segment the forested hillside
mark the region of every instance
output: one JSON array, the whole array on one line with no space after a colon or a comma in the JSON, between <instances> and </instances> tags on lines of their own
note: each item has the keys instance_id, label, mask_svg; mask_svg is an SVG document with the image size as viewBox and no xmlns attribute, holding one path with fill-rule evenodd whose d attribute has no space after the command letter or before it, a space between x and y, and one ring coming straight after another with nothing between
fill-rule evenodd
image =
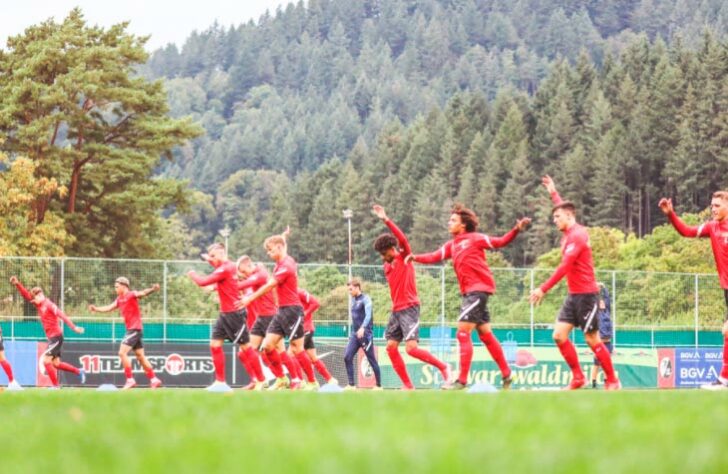
<instances>
[{"instance_id":1,"label":"forested hillside","mask_svg":"<svg viewBox=\"0 0 728 474\"><path fill-rule=\"evenodd\" d=\"M430 248L445 237L446 208L456 199L470 204L481 214L485 231L504 232L523 213L537 217L531 234L505 253L513 263L528 264L554 244L545 192L537 186L540 174L552 173L566 196L578 203L583 221L643 236L663 220L655 213L659 195L673 195L680 211L698 211L708 206L710 191L726 185L728 163L727 4L719 1L633 0L593 1L480 0L436 1L314 0L289 6L253 22L228 30L218 27L192 34L179 52L174 45L156 52L141 71L149 77L165 77L173 116L193 115L208 133L178 153L177 160L161 169L163 175L188 179L199 190L192 215L173 217L190 230L180 250L200 245L224 224L233 229L232 248L259 253L261 238L288 222L296 229L295 251L303 261L343 261L346 254L342 208L355 209L356 260L372 262L371 238L381 231L367 209L372 201L382 201L420 249Z\"/></svg>"}]
</instances>

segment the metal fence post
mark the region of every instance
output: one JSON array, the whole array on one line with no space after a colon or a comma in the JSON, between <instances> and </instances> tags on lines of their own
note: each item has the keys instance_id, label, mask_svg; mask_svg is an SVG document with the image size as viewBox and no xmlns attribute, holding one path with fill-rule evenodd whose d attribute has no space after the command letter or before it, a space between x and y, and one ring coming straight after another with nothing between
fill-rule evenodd
<instances>
[{"instance_id":1,"label":"metal fence post","mask_svg":"<svg viewBox=\"0 0 728 474\"><path fill-rule=\"evenodd\" d=\"M60 293L60 306L61 310L65 312L65 258L62 257L61 260Z\"/></svg>"},{"instance_id":2,"label":"metal fence post","mask_svg":"<svg viewBox=\"0 0 728 474\"><path fill-rule=\"evenodd\" d=\"M534 347L535 339L535 307L533 303L530 303L530 343L531 347ZM530 271L530 289L529 296L534 290L534 279L535 277L533 268Z\"/></svg>"},{"instance_id":3,"label":"metal fence post","mask_svg":"<svg viewBox=\"0 0 728 474\"><path fill-rule=\"evenodd\" d=\"M617 305L616 282L616 271L612 271L612 277L611 308L611 314L613 331L612 344L613 350L617 345Z\"/></svg>"},{"instance_id":4,"label":"metal fence post","mask_svg":"<svg viewBox=\"0 0 728 474\"><path fill-rule=\"evenodd\" d=\"M166 343L167 341L167 333L168 299L168 290L167 286L168 272L168 265L165 260L163 268L163 305L163 342Z\"/></svg>"},{"instance_id":5,"label":"metal fence post","mask_svg":"<svg viewBox=\"0 0 728 474\"><path fill-rule=\"evenodd\" d=\"M698 274L695 274L694 279L695 284L694 293L694 309L695 343L695 347L698 348L699 344L698 337L699 339L699 281Z\"/></svg>"}]
</instances>

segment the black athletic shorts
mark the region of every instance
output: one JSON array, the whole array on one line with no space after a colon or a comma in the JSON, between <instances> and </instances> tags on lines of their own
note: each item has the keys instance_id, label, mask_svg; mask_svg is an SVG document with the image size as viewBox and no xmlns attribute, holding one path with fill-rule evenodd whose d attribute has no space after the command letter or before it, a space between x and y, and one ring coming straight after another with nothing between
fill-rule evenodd
<instances>
[{"instance_id":1,"label":"black athletic shorts","mask_svg":"<svg viewBox=\"0 0 728 474\"><path fill-rule=\"evenodd\" d=\"M291 341L299 339L304 336L303 323L304 312L302 306L283 306L279 308L278 312L273 318L268 328L267 332L286 337Z\"/></svg>"},{"instance_id":2,"label":"black athletic shorts","mask_svg":"<svg viewBox=\"0 0 728 474\"><path fill-rule=\"evenodd\" d=\"M2 331L0 327L0 351L4 351L4 343L2 335Z\"/></svg>"},{"instance_id":3,"label":"black athletic shorts","mask_svg":"<svg viewBox=\"0 0 728 474\"><path fill-rule=\"evenodd\" d=\"M314 337L314 331L309 331L311 332L305 332L304 335L304 349L306 350L315 349L315 345L313 337Z\"/></svg>"},{"instance_id":4,"label":"black athletic shorts","mask_svg":"<svg viewBox=\"0 0 728 474\"><path fill-rule=\"evenodd\" d=\"M48 346L46 350L43 355L48 355L54 358L61 357L62 347L64 341L63 334L55 337L48 339Z\"/></svg>"},{"instance_id":5,"label":"black athletic shorts","mask_svg":"<svg viewBox=\"0 0 728 474\"><path fill-rule=\"evenodd\" d=\"M268 328L274 316L270 315L271 316L257 316L255 322L250 330L250 334L261 337L265 337Z\"/></svg>"},{"instance_id":6,"label":"black athletic shorts","mask_svg":"<svg viewBox=\"0 0 728 474\"><path fill-rule=\"evenodd\" d=\"M399 311L393 312L390 317L385 333L385 339L398 341L419 340L419 329L420 306L416 305Z\"/></svg>"},{"instance_id":7,"label":"black athletic shorts","mask_svg":"<svg viewBox=\"0 0 728 474\"><path fill-rule=\"evenodd\" d=\"M581 328L584 333L589 333L598 330L598 319L597 315L599 302L600 293L589 293L585 294L569 294L567 297L558 314L557 321L568 323Z\"/></svg>"},{"instance_id":8,"label":"black athletic shorts","mask_svg":"<svg viewBox=\"0 0 728 474\"><path fill-rule=\"evenodd\" d=\"M237 312L220 313L212 332L212 339L219 340L228 340L234 343L241 344L245 344L249 343L249 334L247 329L246 320L247 314L246 310L236 311Z\"/></svg>"},{"instance_id":9,"label":"black athletic shorts","mask_svg":"<svg viewBox=\"0 0 728 474\"><path fill-rule=\"evenodd\" d=\"M473 323L478 325L490 322L490 316L487 305L490 294L483 292L473 292L462 295L461 311L457 322L462 322Z\"/></svg>"},{"instance_id":10,"label":"black athletic shorts","mask_svg":"<svg viewBox=\"0 0 728 474\"><path fill-rule=\"evenodd\" d=\"M125 335L120 344L130 346L134 350L143 349L142 334L142 330L128 330Z\"/></svg>"}]
</instances>

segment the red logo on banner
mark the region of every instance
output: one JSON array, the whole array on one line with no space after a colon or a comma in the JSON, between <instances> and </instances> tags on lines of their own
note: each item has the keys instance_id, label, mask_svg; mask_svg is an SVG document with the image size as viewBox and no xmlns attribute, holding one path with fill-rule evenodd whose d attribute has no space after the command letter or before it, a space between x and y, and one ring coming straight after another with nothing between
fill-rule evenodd
<instances>
[{"instance_id":1,"label":"red logo on banner","mask_svg":"<svg viewBox=\"0 0 728 474\"><path fill-rule=\"evenodd\" d=\"M179 375L184 372L185 364L183 357L177 353L173 353L168 356L165 363L165 370L168 374L173 375Z\"/></svg>"},{"instance_id":2,"label":"red logo on banner","mask_svg":"<svg viewBox=\"0 0 728 474\"><path fill-rule=\"evenodd\" d=\"M675 349L658 349L657 354L658 359L657 376L659 388L675 388Z\"/></svg>"},{"instance_id":3,"label":"red logo on banner","mask_svg":"<svg viewBox=\"0 0 728 474\"><path fill-rule=\"evenodd\" d=\"M376 380L373 371L364 352L361 348L358 352L358 387L363 388L373 388L376 384ZM374 350L374 354L377 359L378 349L375 345Z\"/></svg>"}]
</instances>

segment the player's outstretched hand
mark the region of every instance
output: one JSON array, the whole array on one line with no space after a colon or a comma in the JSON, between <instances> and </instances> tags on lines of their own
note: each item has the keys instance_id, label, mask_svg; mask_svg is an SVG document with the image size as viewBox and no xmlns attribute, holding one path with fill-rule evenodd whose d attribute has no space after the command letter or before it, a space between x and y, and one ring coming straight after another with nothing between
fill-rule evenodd
<instances>
[{"instance_id":1,"label":"player's outstretched hand","mask_svg":"<svg viewBox=\"0 0 728 474\"><path fill-rule=\"evenodd\" d=\"M13 285L17 285L19 282L18 278L15 276L11 276L10 281L11 284Z\"/></svg>"},{"instance_id":2,"label":"player's outstretched hand","mask_svg":"<svg viewBox=\"0 0 728 474\"><path fill-rule=\"evenodd\" d=\"M281 235L287 240L288 238L291 234L290 226L287 226L285 230L283 231Z\"/></svg>"},{"instance_id":3,"label":"player's outstretched hand","mask_svg":"<svg viewBox=\"0 0 728 474\"><path fill-rule=\"evenodd\" d=\"M194 270L190 270L186 272L186 275L191 278L192 278L192 276L196 274Z\"/></svg>"},{"instance_id":4,"label":"player's outstretched hand","mask_svg":"<svg viewBox=\"0 0 728 474\"><path fill-rule=\"evenodd\" d=\"M673 205L671 199L667 198L663 198L659 201L658 205L664 214L668 215L669 214L674 211Z\"/></svg>"},{"instance_id":5,"label":"player's outstretched hand","mask_svg":"<svg viewBox=\"0 0 728 474\"><path fill-rule=\"evenodd\" d=\"M153 287L151 287L154 292L159 291L161 287L160 286L158 283L156 283L151 286Z\"/></svg>"},{"instance_id":6,"label":"player's outstretched hand","mask_svg":"<svg viewBox=\"0 0 728 474\"><path fill-rule=\"evenodd\" d=\"M85 330L83 327L78 327L78 326L74 329L74 333L75 332L79 334L84 334Z\"/></svg>"},{"instance_id":7,"label":"player's outstretched hand","mask_svg":"<svg viewBox=\"0 0 728 474\"><path fill-rule=\"evenodd\" d=\"M529 298L529 302L536 305L540 304L543 299L545 295L543 291L539 288L537 288L530 294Z\"/></svg>"},{"instance_id":8,"label":"player's outstretched hand","mask_svg":"<svg viewBox=\"0 0 728 474\"><path fill-rule=\"evenodd\" d=\"M387 220L387 216L385 210L381 205L375 204L374 204L372 208L374 214L379 218L383 220Z\"/></svg>"},{"instance_id":9,"label":"player's outstretched hand","mask_svg":"<svg viewBox=\"0 0 728 474\"><path fill-rule=\"evenodd\" d=\"M531 223L531 219L529 217L525 217L520 219L516 222L516 227L521 231L525 230L530 224Z\"/></svg>"},{"instance_id":10,"label":"player's outstretched hand","mask_svg":"<svg viewBox=\"0 0 728 474\"><path fill-rule=\"evenodd\" d=\"M88 310L93 313L97 311L97 307L94 305L92 304L88 306Z\"/></svg>"},{"instance_id":11,"label":"player's outstretched hand","mask_svg":"<svg viewBox=\"0 0 728 474\"><path fill-rule=\"evenodd\" d=\"M405 264L412 262L414 262L414 255L410 253L404 259Z\"/></svg>"},{"instance_id":12,"label":"player's outstretched hand","mask_svg":"<svg viewBox=\"0 0 728 474\"><path fill-rule=\"evenodd\" d=\"M236 308L239 309L243 309L247 307L250 303L251 301L249 297L244 297L237 303L236 304Z\"/></svg>"},{"instance_id":13,"label":"player's outstretched hand","mask_svg":"<svg viewBox=\"0 0 728 474\"><path fill-rule=\"evenodd\" d=\"M549 193L557 192L556 191L556 187L554 181L549 175L546 175L542 177L542 183L546 188Z\"/></svg>"}]
</instances>

